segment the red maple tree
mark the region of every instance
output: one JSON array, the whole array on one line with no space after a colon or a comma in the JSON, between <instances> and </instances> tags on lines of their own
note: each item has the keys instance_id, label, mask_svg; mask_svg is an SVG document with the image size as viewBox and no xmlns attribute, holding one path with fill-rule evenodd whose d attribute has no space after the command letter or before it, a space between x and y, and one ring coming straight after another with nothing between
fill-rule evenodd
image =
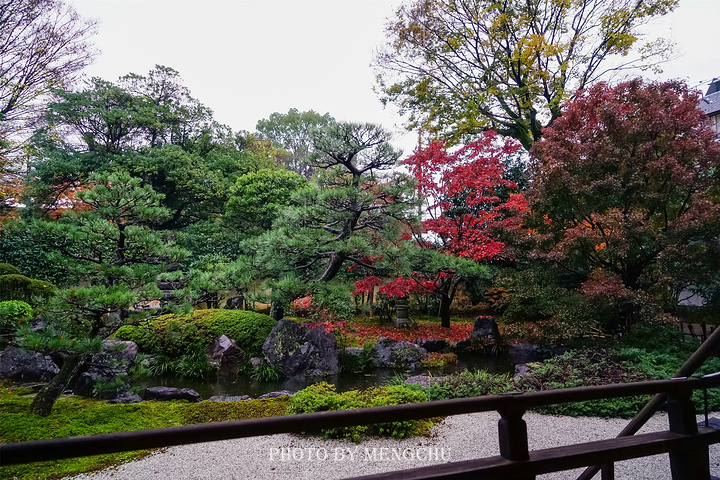
<instances>
[{"instance_id":1,"label":"red maple tree","mask_svg":"<svg viewBox=\"0 0 720 480\"><path fill-rule=\"evenodd\" d=\"M699 95L678 81L646 83L640 78L613 86L601 83L577 95L576 99L565 106L563 115L544 131L543 136L532 148L534 177L528 196L539 242L533 254L585 279L582 290L586 295L627 299L641 292L652 293L663 303L669 290L703 283L703 275L709 275L718 247L717 239L720 234L720 205L718 201L720 161L720 143L712 130L705 125L703 113L698 107ZM637 320L640 307L636 301L627 301L621 315L628 325Z\"/></svg>"},{"instance_id":2,"label":"red maple tree","mask_svg":"<svg viewBox=\"0 0 720 480\"><path fill-rule=\"evenodd\" d=\"M503 251L505 245L492 234L494 228L511 224L508 208L522 210L526 209L523 197L516 193L517 185L506 177L506 160L517 152L520 147L519 143L511 139L504 139L494 132L485 132L479 139L454 151L449 151L445 141L434 141L426 148L417 150L414 154L403 162L418 182L418 193L424 202L423 211L425 218L422 222L422 235L416 235L417 241L424 246L477 261L493 259Z\"/></svg>"},{"instance_id":3,"label":"red maple tree","mask_svg":"<svg viewBox=\"0 0 720 480\"><path fill-rule=\"evenodd\" d=\"M420 149L403 162L417 181L417 192L423 203L421 229L412 231L411 237L420 249L433 254L431 259L421 254L414 272L406 277L399 277L382 287L382 292L392 296L403 296L414 291L426 291L436 296L440 302L441 326L450 327L450 307L458 286L468 274L478 274L477 263L492 260L501 255L506 245L493 234L500 228L519 228L520 223L514 215L526 209L525 199L516 192L518 186L506 176L506 163L521 147L515 140L504 139L494 132L486 132L477 140L454 151L449 150L445 141L435 141ZM452 260L465 259L464 263Z\"/></svg>"}]
</instances>

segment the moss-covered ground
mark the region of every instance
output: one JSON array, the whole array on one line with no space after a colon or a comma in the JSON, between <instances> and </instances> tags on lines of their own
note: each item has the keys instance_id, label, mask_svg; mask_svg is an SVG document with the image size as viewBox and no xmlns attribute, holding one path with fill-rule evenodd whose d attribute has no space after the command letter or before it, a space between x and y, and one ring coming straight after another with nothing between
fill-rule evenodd
<instances>
[{"instance_id":1,"label":"moss-covered ground","mask_svg":"<svg viewBox=\"0 0 720 480\"><path fill-rule=\"evenodd\" d=\"M289 398L283 397L243 402L212 402L190 403L181 401L163 402L146 402L122 405L73 396L63 396L57 402L51 415L43 417L28 413L33 394L30 389L5 384L0 389L0 442L14 442L168 427L210 422L284 415L287 409ZM99 469L148 455L148 450L107 455L94 456L13 466L0 466L0 479L30 479L61 478L65 476Z\"/></svg>"}]
</instances>

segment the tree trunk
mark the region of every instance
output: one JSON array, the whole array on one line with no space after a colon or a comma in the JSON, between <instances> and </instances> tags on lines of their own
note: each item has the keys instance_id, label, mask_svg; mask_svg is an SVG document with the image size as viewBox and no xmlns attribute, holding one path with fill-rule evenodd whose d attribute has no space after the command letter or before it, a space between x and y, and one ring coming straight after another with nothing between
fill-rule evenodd
<instances>
[{"instance_id":1,"label":"tree trunk","mask_svg":"<svg viewBox=\"0 0 720 480\"><path fill-rule=\"evenodd\" d=\"M448 295L441 295L440 299L441 299L440 307L439 311L439 315L441 319L441 326L445 328L450 328L450 308L452 300Z\"/></svg>"},{"instance_id":2,"label":"tree trunk","mask_svg":"<svg viewBox=\"0 0 720 480\"><path fill-rule=\"evenodd\" d=\"M330 259L325 271L319 279L319 281L329 281L333 279L339 272L342 266L346 259L345 255L337 252L333 252L330 257Z\"/></svg>"},{"instance_id":3,"label":"tree trunk","mask_svg":"<svg viewBox=\"0 0 720 480\"><path fill-rule=\"evenodd\" d=\"M82 355L73 355L66 358L60 370L52 380L39 391L32 403L30 408L30 412L42 416L46 416L50 415L53 405L60 396L69 386L74 379L79 373L81 368L90 356L84 354Z\"/></svg>"},{"instance_id":4,"label":"tree trunk","mask_svg":"<svg viewBox=\"0 0 720 480\"><path fill-rule=\"evenodd\" d=\"M457 289L457 287L461 280L457 275L452 275L443 286L442 290L438 291L438 295L440 298L441 303L440 304L439 315L441 319L441 326L445 328L450 328L450 310L453 299Z\"/></svg>"},{"instance_id":5,"label":"tree trunk","mask_svg":"<svg viewBox=\"0 0 720 480\"><path fill-rule=\"evenodd\" d=\"M275 320L278 321L282 319L284 315L284 308L283 306L276 303L273 303L271 306L270 316Z\"/></svg>"}]
</instances>

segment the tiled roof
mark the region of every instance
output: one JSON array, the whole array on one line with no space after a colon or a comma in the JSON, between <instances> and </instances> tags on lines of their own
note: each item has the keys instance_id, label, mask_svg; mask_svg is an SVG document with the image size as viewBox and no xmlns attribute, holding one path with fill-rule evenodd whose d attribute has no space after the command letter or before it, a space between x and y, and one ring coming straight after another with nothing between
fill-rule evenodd
<instances>
[{"instance_id":1,"label":"tiled roof","mask_svg":"<svg viewBox=\"0 0 720 480\"><path fill-rule=\"evenodd\" d=\"M699 106L704 113L709 116L720 114L720 91L704 96L700 101Z\"/></svg>"}]
</instances>

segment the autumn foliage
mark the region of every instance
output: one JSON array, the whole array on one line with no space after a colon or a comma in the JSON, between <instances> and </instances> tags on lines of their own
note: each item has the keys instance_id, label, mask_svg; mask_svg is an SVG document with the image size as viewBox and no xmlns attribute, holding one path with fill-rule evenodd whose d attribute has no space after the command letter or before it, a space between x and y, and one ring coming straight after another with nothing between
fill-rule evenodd
<instances>
[{"instance_id":1,"label":"autumn foliage","mask_svg":"<svg viewBox=\"0 0 720 480\"><path fill-rule=\"evenodd\" d=\"M668 287L679 288L697 282L717 247L716 240L720 234L720 205L717 201L720 142L704 122L703 114L698 108L699 95L678 82L646 83L638 79L615 86L602 83L578 94L576 100L567 104L562 117L556 120L532 149L534 181L528 195L539 246L532 252L535 258L547 260L584 280L581 291L593 298L606 297L614 291L618 298L630 299L633 292L654 290L659 299L668 292Z\"/></svg>"},{"instance_id":2,"label":"autumn foliage","mask_svg":"<svg viewBox=\"0 0 720 480\"><path fill-rule=\"evenodd\" d=\"M515 183L507 179L503 161L515 154L520 147L518 143L509 139L503 140L495 132L486 132L477 140L455 151L449 151L445 141L434 141L424 149L420 149L404 161L417 181L418 194L424 201L424 212L427 217L422 222L424 236L418 236L418 241L428 246L433 246L446 253L479 261L490 260L502 253L505 244L492 235L493 230L514 224L512 213L525 210L526 206L522 195L513 192L518 188Z\"/></svg>"}]
</instances>

